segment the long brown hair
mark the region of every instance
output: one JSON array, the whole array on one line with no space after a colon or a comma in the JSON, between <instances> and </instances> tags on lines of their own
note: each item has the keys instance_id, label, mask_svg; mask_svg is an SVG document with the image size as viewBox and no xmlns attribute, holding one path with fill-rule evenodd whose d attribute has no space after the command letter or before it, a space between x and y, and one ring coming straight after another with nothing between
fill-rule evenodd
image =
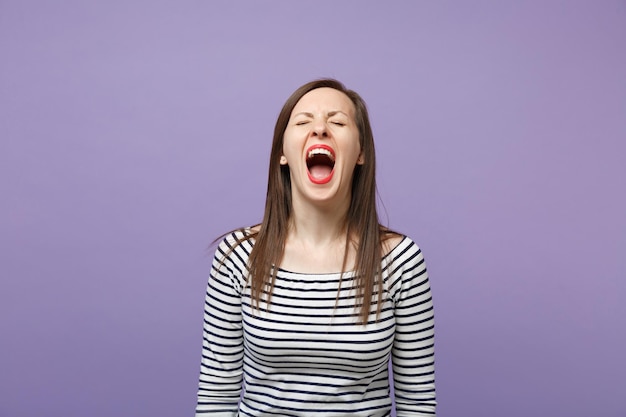
<instances>
[{"instance_id":1,"label":"long brown hair","mask_svg":"<svg viewBox=\"0 0 626 417\"><path fill-rule=\"evenodd\" d=\"M356 307L361 304L359 312L359 323L367 323L374 297L376 292L376 317L380 314L383 290L381 272L382 242L390 236L391 232L380 225L376 207L375 154L373 135L365 102L356 92L348 89L339 81L332 79L320 79L307 83L299 88L288 98L279 114L275 127L270 157L268 185L264 216L261 224L247 233L242 240L256 239L248 261L252 301L257 307L263 297L269 304L273 290L277 269L281 262L284 251L292 208L291 183L289 168L279 163L283 148L283 137L293 110L298 101L307 93L318 88L329 87L344 93L352 102L355 108L355 121L358 128L361 150L364 157L364 164L356 166L353 174L351 200L346 219L346 243L341 274L344 274L349 251L349 245L353 245L356 253L355 261Z\"/></svg>"}]
</instances>

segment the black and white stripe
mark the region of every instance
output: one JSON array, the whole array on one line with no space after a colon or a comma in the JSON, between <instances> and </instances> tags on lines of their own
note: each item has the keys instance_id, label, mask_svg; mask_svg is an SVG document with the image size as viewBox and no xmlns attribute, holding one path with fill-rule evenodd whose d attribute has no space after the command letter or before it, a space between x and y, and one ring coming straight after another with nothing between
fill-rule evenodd
<instances>
[{"instance_id":1,"label":"black and white stripe","mask_svg":"<svg viewBox=\"0 0 626 417\"><path fill-rule=\"evenodd\" d=\"M368 324L356 324L358 311L355 307L354 277L352 273L317 274L296 273L279 269L270 306L261 301L259 309L251 307L250 288L246 285L247 275L246 263L254 242L234 243L243 233L236 232L224 239L216 251L207 290L204 317L204 335L199 389L196 416L390 416L391 410L388 362L392 358L397 416L435 416L434 361L434 324L433 307L426 267L420 249L407 237L382 260L384 287L382 312L377 322L373 305ZM241 397L242 379L245 393Z\"/></svg>"}]
</instances>

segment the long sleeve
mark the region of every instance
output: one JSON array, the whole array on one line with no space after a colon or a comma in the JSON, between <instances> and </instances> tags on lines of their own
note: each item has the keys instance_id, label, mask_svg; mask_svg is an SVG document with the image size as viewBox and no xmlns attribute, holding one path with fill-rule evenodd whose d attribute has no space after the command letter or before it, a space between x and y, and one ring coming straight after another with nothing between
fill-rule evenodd
<instances>
[{"instance_id":1,"label":"long sleeve","mask_svg":"<svg viewBox=\"0 0 626 417\"><path fill-rule=\"evenodd\" d=\"M232 234L221 242L216 251L211 270L205 299L202 354L196 416L234 417L237 413L242 384L243 343L242 334L241 295L242 287L246 284L243 280L245 264L237 252L242 249L240 245L233 251L236 235Z\"/></svg>"},{"instance_id":2,"label":"long sleeve","mask_svg":"<svg viewBox=\"0 0 626 417\"><path fill-rule=\"evenodd\" d=\"M396 330L392 353L394 384L397 417L435 416L436 412L434 361L434 318L433 305L427 271L421 251L413 242L393 261L392 284L395 307Z\"/></svg>"}]
</instances>

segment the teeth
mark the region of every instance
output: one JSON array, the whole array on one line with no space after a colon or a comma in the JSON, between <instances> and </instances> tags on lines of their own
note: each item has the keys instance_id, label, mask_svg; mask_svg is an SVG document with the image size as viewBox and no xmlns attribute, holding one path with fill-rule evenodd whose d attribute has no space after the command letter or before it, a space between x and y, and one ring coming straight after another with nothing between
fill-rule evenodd
<instances>
[{"instance_id":1,"label":"teeth","mask_svg":"<svg viewBox=\"0 0 626 417\"><path fill-rule=\"evenodd\" d=\"M311 150L310 150L308 154L308 158L312 158L315 155L323 154L328 156L332 161L334 161L334 157L332 153L328 150L324 148L315 148Z\"/></svg>"}]
</instances>

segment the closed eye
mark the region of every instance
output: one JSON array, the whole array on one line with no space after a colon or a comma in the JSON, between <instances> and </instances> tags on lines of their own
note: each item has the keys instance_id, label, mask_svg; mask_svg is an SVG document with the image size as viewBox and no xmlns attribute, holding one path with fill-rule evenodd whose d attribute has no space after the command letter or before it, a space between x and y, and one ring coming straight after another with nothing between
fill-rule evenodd
<instances>
[{"instance_id":1,"label":"closed eye","mask_svg":"<svg viewBox=\"0 0 626 417\"><path fill-rule=\"evenodd\" d=\"M345 123L336 121L332 121L334 122L330 122L333 124L339 126L345 126Z\"/></svg>"}]
</instances>

